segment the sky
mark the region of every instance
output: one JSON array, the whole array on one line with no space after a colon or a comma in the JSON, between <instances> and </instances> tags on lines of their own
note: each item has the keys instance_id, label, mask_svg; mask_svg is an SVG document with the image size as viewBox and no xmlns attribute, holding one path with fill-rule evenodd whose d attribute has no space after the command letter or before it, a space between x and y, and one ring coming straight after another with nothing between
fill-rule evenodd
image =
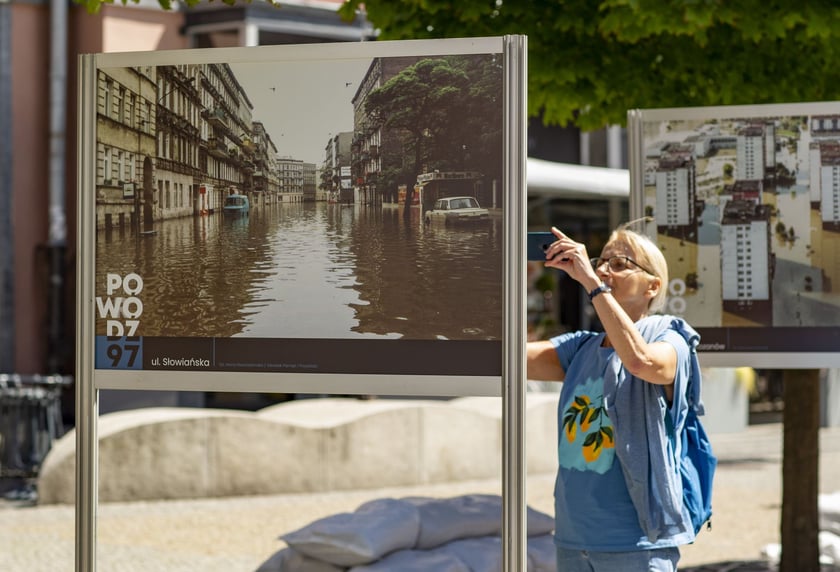
<instances>
[{"instance_id":1,"label":"sky","mask_svg":"<svg viewBox=\"0 0 840 572\"><path fill-rule=\"evenodd\" d=\"M337 133L353 130L353 116L352 99L371 63L370 57L356 60L332 60L286 61L274 63L231 63L230 67L253 105L252 118L263 123L280 156L290 157L321 166L325 158L325 149L329 139Z\"/></svg>"}]
</instances>

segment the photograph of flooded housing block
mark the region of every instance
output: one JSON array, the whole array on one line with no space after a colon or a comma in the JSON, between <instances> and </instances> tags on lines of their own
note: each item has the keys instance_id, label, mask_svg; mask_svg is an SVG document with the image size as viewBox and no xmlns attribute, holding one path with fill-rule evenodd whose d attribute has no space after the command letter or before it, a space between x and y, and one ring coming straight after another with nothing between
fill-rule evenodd
<instances>
[{"instance_id":1,"label":"photograph of flooded housing block","mask_svg":"<svg viewBox=\"0 0 840 572\"><path fill-rule=\"evenodd\" d=\"M142 304L136 336L172 338L366 338L440 340L500 340L502 335L503 71L502 54L456 54L445 56L410 56L248 63L193 64L102 68L97 71L96 158L96 297L101 303L121 293L106 292L109 275L143 280L135 305ZM106 336L108 314L100 306L96 319L96 335Z\"/></svg>"},{"instance_id":2,"label":"photograph of flooded housing block","mask_svg":"<svg viewBox=\"0 0 840 572\"><path fill-rule=\"evenodd\" d=\"M840 108L837 113L783 116L651 121L643 122L644 178L644 214L649 217L648 229L668 259L670 274L668 312L683 316L692 324L704 328L779 327L835 327L840 321L840 122Z\"/></svg>"}]
</instances>

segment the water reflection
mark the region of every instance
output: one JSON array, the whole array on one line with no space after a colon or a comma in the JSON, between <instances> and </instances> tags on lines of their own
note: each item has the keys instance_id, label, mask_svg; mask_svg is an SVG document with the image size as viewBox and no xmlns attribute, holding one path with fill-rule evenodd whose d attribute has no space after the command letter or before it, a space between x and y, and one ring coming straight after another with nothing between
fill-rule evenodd
<instances>
[{"instance_id":1,"label":"water reflection","mask_svg":"<svg viewBox=\"0 0 840 572\"><path fill-rule=\"evenodd\" d=\"M419 211L407 222L398 209L310 203L275 205L252 210L248 217L231 218L216 215L159 222L153 236L99 232L97 239L97 296L105 296L105 273L137 273L145 280L141 297L144 307L138 334L148 336L349 338L354 337L403 337L415 339L500 339L502 322L501 220L497 218L484 226L463 228L423 227ZM104 334L104 320L97 320L97 333Z\"/></svg>"}]
</instances>

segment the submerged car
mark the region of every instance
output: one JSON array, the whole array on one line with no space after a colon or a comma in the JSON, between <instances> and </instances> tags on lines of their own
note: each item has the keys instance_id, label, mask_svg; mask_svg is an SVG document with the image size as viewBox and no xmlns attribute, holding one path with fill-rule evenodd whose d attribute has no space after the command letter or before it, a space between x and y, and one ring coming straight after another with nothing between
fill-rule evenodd
<instances>
[{"instance_id":1,"label":"submerged car","mask_svg":"<svg viewBox=\"0 0 840 572\"><path fill-rule=\"evenodd\" d=\"M234 194L226 196L223 207L224 214L241 214L243 215L248 214L250 206L249 200L246 195Z\"/></svg>"},{"instance_id":2,"label":"submerged car","mask_svg":"<svg viewBox=\"0 0 840 572\"><path fill-rule=\"evenodd\" d=\"M458 196L438 199L434 204L433 208L425 213L424 221L427 223L435 223L454 224L480 222L489 220L489 211L481 207L476 198L469 196Z\"/></svg>"}]
</instances>

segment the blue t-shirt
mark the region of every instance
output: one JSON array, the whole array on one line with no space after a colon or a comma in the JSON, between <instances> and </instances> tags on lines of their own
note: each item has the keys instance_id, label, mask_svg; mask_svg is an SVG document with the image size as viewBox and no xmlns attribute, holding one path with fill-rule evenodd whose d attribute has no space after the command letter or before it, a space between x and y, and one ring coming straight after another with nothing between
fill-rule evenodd
<instances>
[{"instance_id":1,"label":"blue t-shirt","mask_svg":"<svg viewBox=\"0 0 840 572\"><path fill-rule=\"evenodd\" d=\"M615 454L613 428L604 406L604 376L608 361L615 350L602 347L604 334L583 331L564 335L551 339L566 374L560 397L558 411L558 444L559 468L555 485L555 541L558 546L569 549L601 551L626 551L670 547L676 545L671 539L663 538L654 543L649 542L642 530L636 510L630 497L620 463ZM684 339L675 332L668 329L659 339L668 341L676 348L679 360L687 360L689 351ZM647 383L632 377L631 382Z\"/></svg>"}]
</instances>

